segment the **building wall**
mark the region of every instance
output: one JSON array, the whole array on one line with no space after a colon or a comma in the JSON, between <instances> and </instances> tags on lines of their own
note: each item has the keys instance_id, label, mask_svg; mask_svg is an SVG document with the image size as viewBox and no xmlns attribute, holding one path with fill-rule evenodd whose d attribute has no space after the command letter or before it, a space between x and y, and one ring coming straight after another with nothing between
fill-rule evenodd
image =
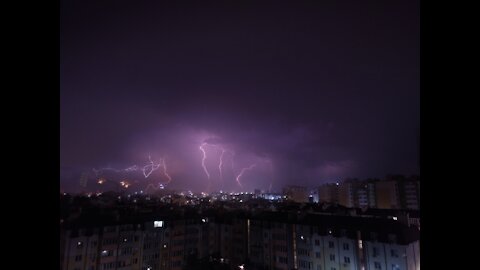
<instances>
[{"instance_id":1,"label":"building wall","mask_svg":"<svg viewBox=\"0 0 480 270\"><path fill-rule=\"evenodd\" d=\"M399 200L395 181L381 181L376 183L376 191L377 203L377 207L383 209L391 209L400 208L400 204Z\"/></svg>"},{"instance_id":2,"label":"building wall","mask_svg":"<svg viewBox=\"0 0 480 270\"><path fill-rule=\"evenodd\" d=\"M338 192L339 196L338 200L339 204L348 207L355 207L354 203L353 194L353 184L351 183L343 183L339 185Z\"/></svg>"},{"instance_id":3,"label":"building wall","mask_svg":"<svg viewBox=\"0 0 480 270\"><path fill-rule=\"evenodd\" d=\"M319 200L320 202L337 203L339 202L339 186L335 184L325 184L321 186L320 186L318 190L319 196Z\"/></svg>"},{"instance_id":4,"label":"building wall","mask_svg":"<svg viewBox=\"0 0 480 270\"><path fill-rule=\"evenodd\" d=\"M306 202L308 202L309 196L308 192L306 187L294 186L288 186L283 190L284 195L288 196L288 199L292 200L292 201L301 203Z\"/></svg>"},{"instance_id":5,"label":"building wall","mask_svg":"<svg viewBox=\"0 0 480 270\"><path fill-rule=\"evenodd\" d=\"M66 233L63 269L68 270L82 269L93 270L115 269L122 270L130 269L173 270L183 269L190 254L197 258L204 258L218 252L223 259L233 265L240 265L250 261L249 269L298 270L320 270L393 269L398 265L398 270L419 270L420 254L418 241L405 245L399 245L393 237L389 243L378 242L373 235L365 240L358 230L356 238L348 237L345 230L338 232L328 229L321 229L316 225L305 225L274 221L235 218L227 222L217 223L212 220L185 220L166 222L160 227L154 227L152 222L145 223L142 228L131 225L127 225L106 227L90 234L80 231L78 235Z\"/></svg>"},{"instance_id":6,"label":"building wall","mask_svg":"<svg viewBox=\"0 0 480 270\"><path fill-rule=\"evenodd\" d=\"M71 237L68 232L65 243L65 255L64 260L63 269L89 269L87 268L91 263L88 254L91 254L91 243L96 240L98 241L98 236L93 236L89 237L81 235Z\"/></svg>"},{"instance_id":7,"label":"building wall","mask_svg":"<svg viewBox=\"0 0 480 270\"><path fill-rule=\"evenodd\" d=\"M418 182L409 181L407 182L401 183L401 195L402 204L403 208L410 209L416 209L416 210L420 209L420 195Z\"/></svg>"},{"instance_id":8,"label":"building wall","mask_svg":"<svg viewBox=\"0 0 480 270\"><path fill-rule=\"evenodd\" d=\"M420 270L420 245L419 241L415 241L407 246L406 251L407 270Z\"/></svg>"}]
</instances>

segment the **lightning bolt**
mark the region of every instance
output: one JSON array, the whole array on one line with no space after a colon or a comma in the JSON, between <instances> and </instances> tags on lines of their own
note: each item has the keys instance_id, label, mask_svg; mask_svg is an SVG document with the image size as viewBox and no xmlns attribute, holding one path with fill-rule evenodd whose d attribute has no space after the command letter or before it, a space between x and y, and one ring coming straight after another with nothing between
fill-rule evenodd
<instances>
[{"instance_id":1,"label":"lightning bolt","mask_svg":"<svg viewBox=\"0 0 480 270\"><path fill-rule=\"evenodd\" d=\"M124 170L124 171L129 172L134 171L138 171L139 169L137 165L134 165L125 169Z\"/></svg>"},{"instance_id":2,"label":"lightning bolt","mask_svg":"<svg viewBox=\"0 0 480 270\"><path fill-rule=\"evenodd\" d=\"M243 168L239 174L236 178L237 183L243 188L242 183L241 185L240 179L243 175L245 171L253 169L256 165L257 164L253 164L248 167Z\"/></svg>"},{"instance_id":3,"label":"lightning bolt","mask_svg":"<svg viewBox=\"0 0 480 270\"><path fill-rule=\"evenodd\" d=\"M222 152L220 157L219 166L220 179L223 180L222 170L223 164L223 157L226 151L225 149L222 149Z\"/></svg>"},{"instance_id":4,"label":"lightning bolt","mask_svg":"<svg viewBox=\"0 0 480 270\"><path fill-rule=\"evenodd\" d=\"M127 172L138 171L139 169L140 168L136 165L134 165L124 169L117 169L110 167L103 168L97 169L94 168L92 169L96 175L97 176L104 171L112 171L116 173Z\"/></svg>"},{"instance_id":5,"label":"lightning bolt","mask_svg":"<svg viewBox=\"0 0 480 270\"><path fill-rule=\"evenodd\" d=\"M167 171L167 167L165 162L165 158L164 157L161 161L163 169L163 171L164 175L168 178L169 182L168 180L167 184L171 182L172 180L171 176L169 175Z\"/></svg>"},{"instance_id":6,"label":"lightning bolt","mask_svg":"<svg viewBox=\"0 0 480 270\"><path fill-rule=\"evenodd\" d=\"M147 165L143 167L143 173L146 179L147 178L152 174L150 173L152 173L160 167L161 163L157 164L155 164L152 160L150 154L149 157L150 164ZM150 170L147 174L147 168L150 168Z\"/></svg>"},{"instance_id":7,"label":"lightning bolt","mask_svg":"<svg viewBox=\"0 0 480 270\"><path fill-rule=\"evenodd\" d=\"M210 179L210 175L207 169L205 164L206 156L206 152L204 148L204 147L206 144L207 143L202 143L199 148L202 151L203 155L202 162L202 166L208 178L209 179Z\"/></svg>"}]
</instances>

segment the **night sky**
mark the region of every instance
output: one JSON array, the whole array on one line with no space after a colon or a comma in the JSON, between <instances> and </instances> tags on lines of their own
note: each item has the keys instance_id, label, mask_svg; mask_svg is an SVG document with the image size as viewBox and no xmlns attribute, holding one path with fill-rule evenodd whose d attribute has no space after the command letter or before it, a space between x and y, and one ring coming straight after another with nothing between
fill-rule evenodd
<instances>
[{"instance_id":1,"label":"night sky","mask_svg":"<svg viewBox=\"0 0 480 270\"><path fill-rule=\"evenodd\" d=\"M60 65L61 115L60 174L62 190L79 191L82 174L93 185L98 177L127 180L140 184L169 182L160 167L147 178L139 171L115 173L111 170L93 171L108 167L120 170L136 165L142 168L149 164L149 154L155 163L163 158L171 178L170 187L202 191L219 189L251 192L254 188L278 190L288 184L313 186L350 177L383 177L387 174L419 174L419 165L419 1L302 1L268 2L228 1L187 3L183 1L61 0ZM206 155L205 166L210 175L210 180L202 166L202 152L199 148L203 142ZM240 184L235 179L242 169L253 165L252 170L245 170ZM223 149L223 168L220 176L219 163Z\"/></svg>"}]
</instances>

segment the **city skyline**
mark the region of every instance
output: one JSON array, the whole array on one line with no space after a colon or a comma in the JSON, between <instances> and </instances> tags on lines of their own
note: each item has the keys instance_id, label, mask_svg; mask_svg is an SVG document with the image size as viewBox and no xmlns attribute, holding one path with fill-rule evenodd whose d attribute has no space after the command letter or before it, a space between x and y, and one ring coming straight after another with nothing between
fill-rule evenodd
<instances>
[{"instance_id":1,"label":"city skyline","mask_svg":"<svg viewBox=\"0 0 480 270\"><path fill-rule=\"evenodd\" d=\"M397 1L386 3L371 1L342 5L338 3L277 3L273 6L262 3L251 5L241 3L190 5L139 2L133 7L125 1L61 1L60 62L61 119L60 124L60 185L65 190L81 190L82 179L90 182L107 176L118 181L125 180L167 184L176 189L206 190L233 189L239 190L275 189L294 184L313 186L350 177L365 178L374 177L381 178L388 174L419 174L419 3L415 1Z\"/></svg>"}]
</instances>

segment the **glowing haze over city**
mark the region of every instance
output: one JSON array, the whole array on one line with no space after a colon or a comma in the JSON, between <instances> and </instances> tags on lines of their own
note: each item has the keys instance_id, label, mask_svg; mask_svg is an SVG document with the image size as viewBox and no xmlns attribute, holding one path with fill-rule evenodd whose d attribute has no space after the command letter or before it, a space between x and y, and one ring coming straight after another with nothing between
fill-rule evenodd
<instances>
[{"instance_id":1,"label":"glowing haze over city","mask_svg":"<svg viewBox=\"0 0 480 270\"><path fill-rule=\"evenodd\" d=\"M382 177L389 173L418 174L419 110L419 19L417 3L409 1L379 2L354 2L344 7L339 4L301 3L250 6L239 3L183 6L179 3L145 4L142 0L132 7L125 1L105 2L87 1L62 1L61 34L61 113L60 178L62 191L72 192L93 191L100 186L135 190L164 187L173 189L199 191L278 191L286 185L315 186L348 178Z\"/></svg>"}]
</instances>

